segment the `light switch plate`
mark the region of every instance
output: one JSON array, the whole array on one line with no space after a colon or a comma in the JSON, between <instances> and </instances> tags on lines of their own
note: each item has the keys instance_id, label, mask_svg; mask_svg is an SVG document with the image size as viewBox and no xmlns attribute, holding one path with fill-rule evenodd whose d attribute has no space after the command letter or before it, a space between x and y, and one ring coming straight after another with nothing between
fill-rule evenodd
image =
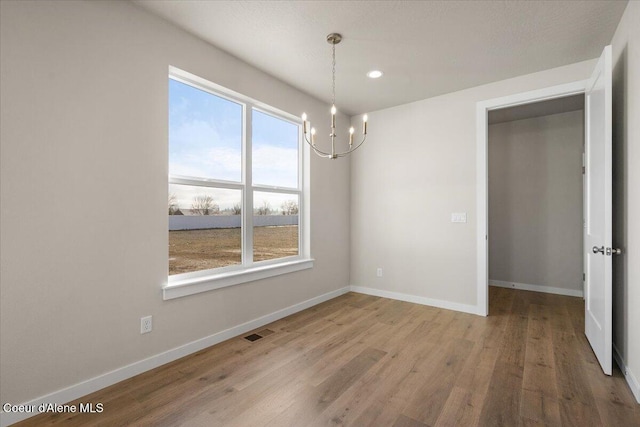
<instances>
[{"instance_id":1,"label":"light switch plate","mask_svg":"<svg viewBox=\"0 0 640 427\"><path fill-rule=\"evenodd\" d=\"M452 213L451 216L451 222L454 223L466 223L467 221L467 214L465 213Z\"/></svg>"}]
</instances>

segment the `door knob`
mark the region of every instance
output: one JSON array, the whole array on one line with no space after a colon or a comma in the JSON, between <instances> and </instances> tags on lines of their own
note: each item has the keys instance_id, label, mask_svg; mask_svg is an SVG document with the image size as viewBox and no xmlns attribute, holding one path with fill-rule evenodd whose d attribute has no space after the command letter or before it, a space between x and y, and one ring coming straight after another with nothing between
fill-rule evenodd
<instances>
[{"instance_id":1,"label":"door knob","mask_svg":"<svg viewBox=\"0 0 640 427\"><path fill-rule=\"evenodd\" d=\"M594 246L592 250L594 254L601 253L604 255L606 254L607 256L616 255L620 255L622 254L622 250L618 248L605 248L604 246L600 247Z\"/></svg>"}]
</instances>

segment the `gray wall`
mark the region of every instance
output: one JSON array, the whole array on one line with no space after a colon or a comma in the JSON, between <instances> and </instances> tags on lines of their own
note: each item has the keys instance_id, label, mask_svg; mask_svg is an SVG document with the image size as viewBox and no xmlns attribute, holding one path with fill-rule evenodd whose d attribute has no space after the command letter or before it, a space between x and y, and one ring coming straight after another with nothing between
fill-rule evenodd
<instances>
[{"instance_id":1,"label":"gray wall","mask_svg":"<svg viewBox=\"0 0 640 427\"><path fill-rule=\"evenodd\" d=\"M453 302L456 308L474 310L477 304L476 231L476 104L480 101L588 78L596 62L591 60L494 83L387 109L369 113L370 130L367 142L351 160L351 284L385 292L395 292L433 303L444 302L450 307ZM451 213L467 212L468 223L451 223ZM404 221L389 221L389 216L402 213ZM376 267L383 267L383 278L376 277ZM360 117L353 117L351 123L357 124Z\"/></svg>"},{"instance_id":2,"label":"gray wall","mask_svg":"<svg viewBox=\"0 0 640 427\"><path fill-rule=\"evenodd\" d=\"M640 400L640 333L637 326L640 322L640 220L640 139L640 24L640 2L630 1L612 40L613 56L613 83L614 87L613 102L613 151L614 163L613 180L614 184L613 219L613 245L623 249L623 255L614 257L613 304L614 327L613 336L615 351L619 353L628 370L627 374L635 383L636 399Z\"/></svg>"},{"instance_id":3,"label":"gray wall","mask_svg":"<svg viewBox=\"0 0 640 427\"><path fill-rule=\"evenodd\" d=\"M566 113L489 125L489 279L494 280L582 291L583 190L581 169L584 134L584 111L575 111Z\"/></svg>"},{"instance_id":4,"label":"gray wall","mask_svg":"<svg viewBox=\"0 0 640 427\"><path fill-rule=\"evenodd\" d=\"M128 2L112 1L46 2L2 1L0 30L1 98L1 197L0 402L24 402L349 285L349 162L311 158L311 254L315 259L315 268L163 302L162 287L167 282L168 262L167 202L168 180L167 112L168 66L177 67L295 115L305 111L320 122L330 120L328 106L192 36ZM140 316L154 315L153 333L139 335Z\"/></svg>"}]
</instances>

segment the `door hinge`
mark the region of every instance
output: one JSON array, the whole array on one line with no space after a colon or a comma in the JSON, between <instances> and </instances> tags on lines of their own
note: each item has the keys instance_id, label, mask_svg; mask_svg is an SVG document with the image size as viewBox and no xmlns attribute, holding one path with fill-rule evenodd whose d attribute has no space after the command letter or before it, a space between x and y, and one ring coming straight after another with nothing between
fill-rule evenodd
<instances>
[{"instance_id":1,"label":"door hinge","mask_svg":"<svg viewBox=\"0 0 640 427\"><path fill-rule=\"evenodd\" d=\"M583 283L586 279L586 275L587 274L583 273Z\"/></svg>"},{"instance_id":2,"label":"door hinge","mask_svg":"<svg viewBox=\"0 0 640 427\"><path fill-rule=\"evenodd\" d=\"M585 166L582 166L582 173L584 176L585 172Z\"/></svg>"}]
</instances>

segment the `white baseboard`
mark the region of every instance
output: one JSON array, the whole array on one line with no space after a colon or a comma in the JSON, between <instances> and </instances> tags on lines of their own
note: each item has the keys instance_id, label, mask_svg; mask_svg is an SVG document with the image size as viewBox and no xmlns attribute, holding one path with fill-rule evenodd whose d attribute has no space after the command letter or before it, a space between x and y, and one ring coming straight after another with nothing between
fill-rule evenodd
<instances>
[{"instance_id":1,"label":"white baseboard","mask_svg":"<svg viewBox=\"0 0 640 427\"><path fill-rule=\"evenodd\" d=\"M635 376L631 371L626 365L618 349L614 343L613 348L613 353L614 359L620 368L637 402L640 403L640 383Z\"/></svg>"},{"instance_id":2,"label":"white baseboard","mask_svg":"<svg viewBox=\"0 0 640 427\"><path fill-rule=\"evenodd\" d=\"M583 297L583 290L577 290L553 287L531 284L527 284L489 279L489 285L492 286L531 291L555 294L569 296L579 297Z\"/></svg>"},{"instance_id":3,"label":"white baseboard","mask_svg":"<svg viewBox=\"0 0 640 427\"><path fill-rule=\"evenodd\" d=\"M350 290L354 292L408 302L435 307L440 308L457 311L484 316L477 306L458 303L407 294L382 290L373 288L351 285Z\"/></svg>"},{"instance_id":4,"label":"white baseboard","mask_svg":"<svg viewBox=\"0 0 640 427\"><path fill-rule=\"evenodd\" d=\"M247 322L214 334L117 369L38 398L22 404L25 405L35 405L36 408L43 403L53 403L64 404L124 380L224 341L311 307L344 294L351 290L348 286L299 303ZM9 413L1 412L0 417L0 426L5 427L33 416L38 413Z\"/></svg>"}]
</instances>

